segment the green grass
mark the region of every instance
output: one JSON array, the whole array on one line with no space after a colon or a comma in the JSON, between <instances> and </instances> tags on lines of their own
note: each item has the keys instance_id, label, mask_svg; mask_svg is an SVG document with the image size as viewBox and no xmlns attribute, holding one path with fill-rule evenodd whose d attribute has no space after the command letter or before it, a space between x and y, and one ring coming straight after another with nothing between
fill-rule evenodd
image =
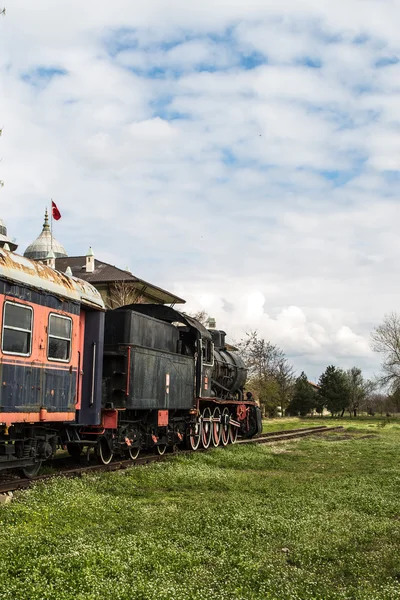
<instances>
[{"instance_id":1,"label":"green grass","mask_svg":"<svg viewBox=\"0 0 400 600\"><path fill-rule=\"evenodd\" d=\"M277 599L282 600L380 599L392 600L400 597L400 475L398 465L400 433L400 422L381 419L357 420L344 421L349 430L272 446L240 446L175 458L170 461L124 471L69 480L58 478L20 493L14 502L0 508L0 600L119 600L195 600ZM275 429L313 424L311 420L274 420ZM323 423L329 425L337 422L324 418Z\"/></svg>"},{"instance_id":2,"label":"green grass","mask_svg":"<svg viewBox=\"0 0 400 600\"><path fill-rule=\"evenodd\" d=\"M352 429L363 429L367 427L372 428L376 426L383 427L389 424L394 425L398 424L400 430L400 417L374 416L376 417L362 416L357 418L346 416L342 418L333 418L325 416L323 418L317 416L304 418L292 417L288 417L269 419L264 419L263 424L263 432L270 432L291 429L304 428L322 426L330 427L341 426Z\"/></svg>"}]
</instances>

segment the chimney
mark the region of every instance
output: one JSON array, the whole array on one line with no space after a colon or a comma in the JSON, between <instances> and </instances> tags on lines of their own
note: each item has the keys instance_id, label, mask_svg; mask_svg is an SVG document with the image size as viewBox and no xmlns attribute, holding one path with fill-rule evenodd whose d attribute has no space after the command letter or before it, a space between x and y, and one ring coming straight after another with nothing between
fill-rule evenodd
<instances>
[{"instance_id":1,"label":"chimney","mask_svg":"<svg viewBox=\"0 0 400 600\"><path fill-rule=\"evenodd\" d=\"M86 255L86 262L85 269L87 273L93 273L94 271L95 266L94 259L94 255L93 251L91 247L89 247L89 249Z\"/></svg>"},{"instance_id":2,"label":"chimney","mask_svg":"<svg viewBox=\"0 0 400 600\"><path fill-rule=\"evenodd\" d=\"M210 316L207 322L208 329L216 329L216 322L215 318L211 317Z\"/></svg>"},{"instance_id":3,"label":"chimney","mask_svg":"<svg viewBox=\"0 0 400 600\"><path fill-rule=\"evenodd\" d=\"M45 264L50 267L54 269L55 269L55 255L53 251L51 250L50 250L47 255L45 260Z\"/></svg>"}]
</instances>

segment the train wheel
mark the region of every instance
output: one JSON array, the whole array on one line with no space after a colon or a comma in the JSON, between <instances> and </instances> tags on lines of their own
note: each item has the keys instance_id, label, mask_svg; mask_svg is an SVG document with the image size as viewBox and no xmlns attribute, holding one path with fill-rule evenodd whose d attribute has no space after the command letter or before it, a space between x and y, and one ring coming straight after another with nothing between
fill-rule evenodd
<instances>
[{"instance_id":1,"label":"train wheel","mask_svg":"<svg viewBox=\"0 0 400 600\"><path fill-rule=\"evenodd\" d=\"M99 459L102 464L107 465L111 462L113 457L113 453L108 442L107 438L103 436L98 441L96 449L97 455Z\"/></svg>"},{"instance_id":2,"label":"train wheel","mask_svg":"<svg viewBox=\"0 0 400 600\"><path fill-rule=\"evenodd\" d=\"M222 413L221 434L221 442L223 446L225 446L229 443L230 439L229 431L230 427L229 420L230 417L229 410L226 406Z\"/></svg>"},{"instance_id":3,"label":"train wheel","mask_svg":"<svg viewBox=\"0 0 400 600\"><path fill-rule=\"evenodd\" d=\"M218 446L221 440L221 412L220 410L217 406L214 410L213 414L212 433L212 442L214 447Z\"/></svg>"},{"instance_id":4,"label":"train wheel","mask_svg":"<svg viewBox=\"0 0 400 600\"><path fill-rule=\"evenodd\" d=\"M140 447L129 447L128 450L128 454L130 459L132 460L136 460L140 452Z\"/></svg>"},{"instance_id":5,"label":"train wheel","mask_svg":"<svg viewBox=\"0 0 400 600\"><path fill-rule=\"evenodd\" d=\"M193 451L197 450L199 446L201 441L202 429L202 425L200 419L197 419L196 422L191 424L189 428L189 432L186 437L186 446Z\"/></svg>"},{"instance_id":6,"label":"train wheel","mask_svg":"<svg viewBox=\"0 0 400 600\"><path fill-rule=\"evenodd\" d=\"M233 426L235 425L230 424L229 427L229 435L230 441L233 445L237 440L238 432L238 427Z\"/></svg>"},{"instance_id":7,"label":"train wheel","mask_svg":"<svg viewBox=\"0 0 400 600\"><path fill-rule=\"evenodd\" d=\"M211 411L208 407L203 410L202 417L202 426L201 439L203 448L206 449L210 446L212 434L212 422Z\"/></svg>"},{"instance_id":8,"label":"train wheel","mask_svg":"<svg viewBox=\"0 0 400 600\"><path fill-rule=\"evenodd\" d=\"M156 446L157 452L160 456L164 455L166 451L167 447L166 443L161 445L158 445Z\"/></svg>"},{"instance_id":9,"label":"train wheel","mask_svg":"<svg viewBox=\"0 0 400 600\"><path fill-rule=\"evenodd\" d=\"M40 470L42 465L42 461L41 460L36 462L32 465L25 467L21 468L21 472L23 476L29 479L34 477L37 476Z\"/></svg>"}]
</instances>

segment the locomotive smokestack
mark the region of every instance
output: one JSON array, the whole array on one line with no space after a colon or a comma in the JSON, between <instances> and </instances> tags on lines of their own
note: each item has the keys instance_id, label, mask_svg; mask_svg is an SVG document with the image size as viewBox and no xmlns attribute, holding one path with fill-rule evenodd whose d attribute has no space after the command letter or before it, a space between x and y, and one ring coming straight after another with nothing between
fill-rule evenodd
<instances>
[{"instance_id":1,"label":"locomotive smokestack","mask_svg":"<svg viewBox=\"0 0 400 600\"><path fill-rule=\"evenodd\" d=\"M215 318L211 317L210 316L207 322L207 325L209 329L216 329L216 322Z\"/></svg>"}]
</instances>

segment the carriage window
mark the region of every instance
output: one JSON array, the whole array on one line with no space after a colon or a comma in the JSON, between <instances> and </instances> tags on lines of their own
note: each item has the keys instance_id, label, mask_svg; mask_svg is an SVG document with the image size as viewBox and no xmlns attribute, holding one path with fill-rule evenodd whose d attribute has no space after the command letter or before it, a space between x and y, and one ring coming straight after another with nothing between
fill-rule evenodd
<instances>
[{"instance_id":1,"label":"carriage window","mask_svg":"<svg viewBox=\"0 0 400 600\"><path fill-rule=\"evenodd\" d=\"M203 363L208 364L213 364L213 345L211 341L212 340L206 340L202 339L202 345Z\"/></svg>"},{"instance_id":2,"label":"carriage window","mask_svg":"<svg viewBox=\"0 0 400 600\"><path fill-rule=\"evenodd\" d=\"M4 308L2 342L2 352L7 353L18 354L28 356L31 352L32 326L32 318L33 312L31 307L9 302L5 302Z\"/></svg>"},{"instance_id":3,"label":"carriage window","mask_svg":"<svg viewBox=\"0 0 400 600\"><path fill-rule=\"evenodd\" d=\"M72 322L70 318L64 317L59 315L51 314L49 315L48 338L48 359L50 360L63 361L68 362L70 359Z\"/></svg>"}]
</instances>

